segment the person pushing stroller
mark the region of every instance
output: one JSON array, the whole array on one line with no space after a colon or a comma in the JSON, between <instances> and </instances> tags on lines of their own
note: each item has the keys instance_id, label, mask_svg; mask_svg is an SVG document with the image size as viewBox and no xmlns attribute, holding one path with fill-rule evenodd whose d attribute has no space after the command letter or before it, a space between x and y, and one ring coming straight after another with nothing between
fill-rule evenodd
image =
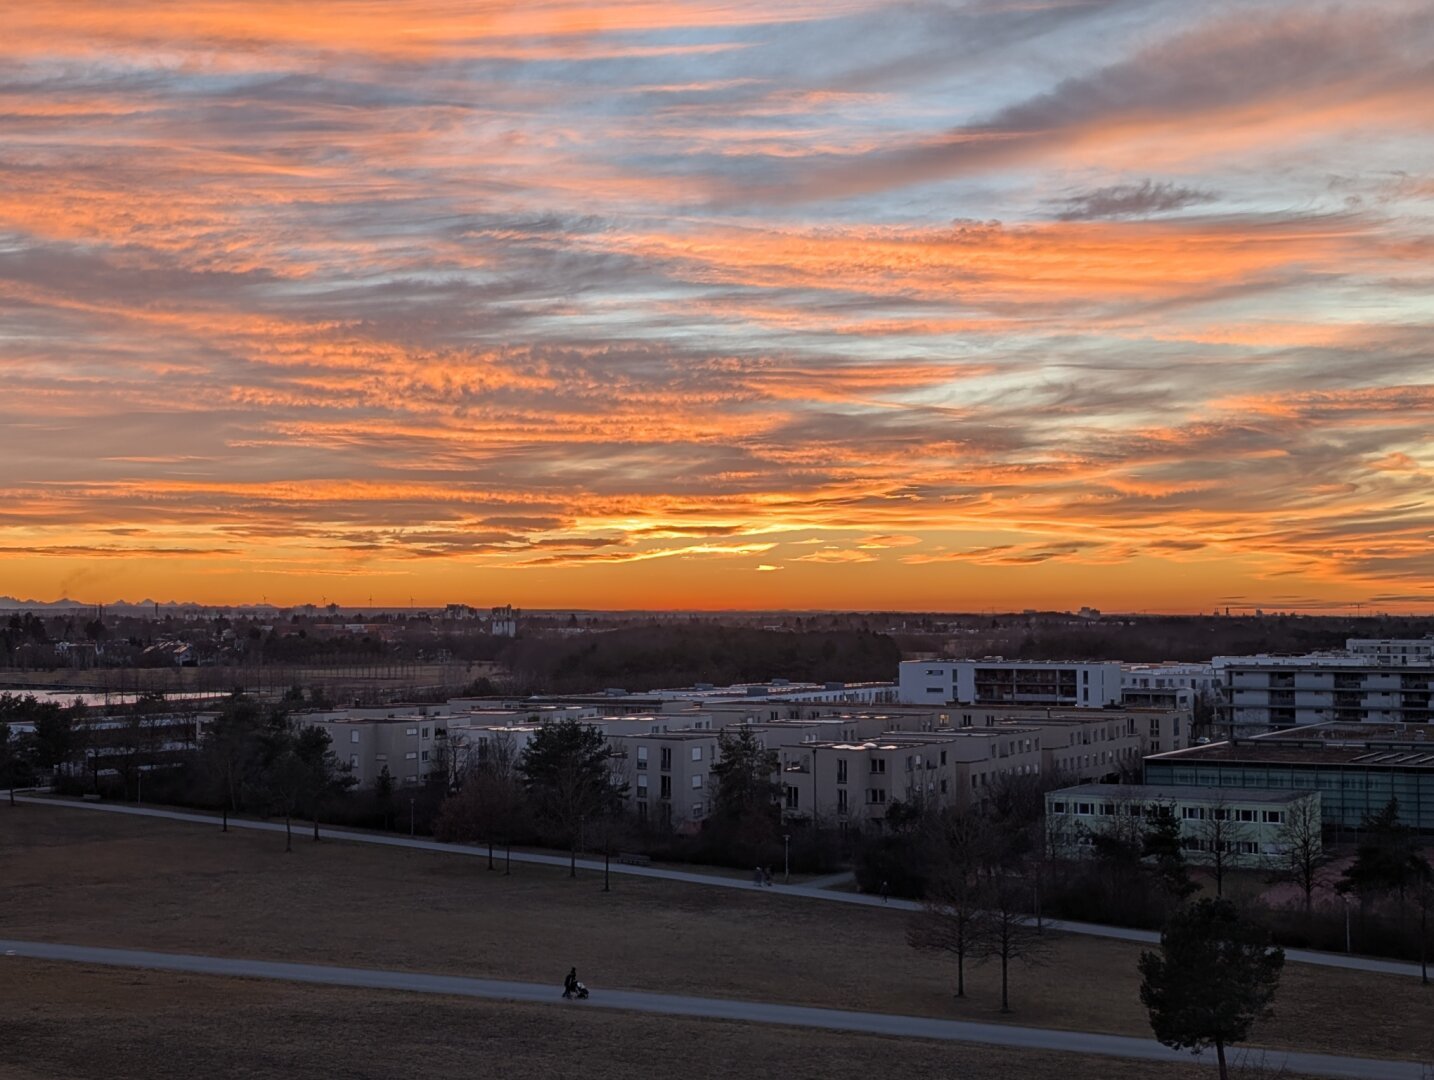
<instances>
[{"instance_id":1,"label":"person pushing stroller","mask_svg":"<svg viewBox=\"0 0 1434 1080\"><path fill-rule=\"evenodd\" d=\"M578 980L575 967L571 968L564 981L564 988L562 996L565 999L587 999L588 991L585 985Z\"/></svg>"}]
</instances>

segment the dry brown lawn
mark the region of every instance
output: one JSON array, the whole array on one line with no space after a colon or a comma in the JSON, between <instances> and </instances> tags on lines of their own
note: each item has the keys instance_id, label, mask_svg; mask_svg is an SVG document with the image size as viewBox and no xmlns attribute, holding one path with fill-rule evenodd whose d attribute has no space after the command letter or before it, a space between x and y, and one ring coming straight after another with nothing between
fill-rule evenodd
<instances>
[{"instance_id":1,"label":"dry brown lawn","mask_svg":"<svg viewBox=\"0 0 1434 1080\"><path fill-rule=\"evenodd\" d=\"M563 871L515 863L511 878L485 870L482 859L297 838L294 853L285 855L281 836L38 806L0 807L0 937L558 982L571 964L590 985L665 991L1149 1036L1138 994L1137 946L1087 937L1058 936L1046 968L1012 970L1012 1015L1000 1015L996 966L971 971L966 1001L952 999L953 964L905 945L905 916L885 910L613 875L613 892L602 893L600 874L569 881ZM1384 1058L1434 1059L1433 993L1412 979L1289 964L1277 1002L1277 1018L1256 1030L1259 1045Z\"/></svg>"},{"instance_id":2,"label":"dry brown lawn","mask_svg":"<svg viewBox=\"0 0 1434 1080\"><path fill-rule=\"evenodd\" d=\"M960 1076L964 1080L1209 1080L1209 1068L762 1026L606 1012L581 1006L510 1005L457 999L148 972L132 972L0 958L0 1077L4 1080L189 1080L202 1076L242 1077L246 1080L391 1080L402 1077L453 1080L493 1077L532 1080L577 1076L590 1080L680 1076L685 1080L728 1080L733 1077L780 1077L858 1080Z\"/></svg>"}]
</instances>

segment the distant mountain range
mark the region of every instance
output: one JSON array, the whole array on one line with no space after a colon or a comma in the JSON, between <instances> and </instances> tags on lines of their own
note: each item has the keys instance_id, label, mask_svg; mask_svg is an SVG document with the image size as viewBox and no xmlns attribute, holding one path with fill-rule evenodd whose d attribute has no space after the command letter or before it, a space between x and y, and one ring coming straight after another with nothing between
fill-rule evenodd
<instances>
[{"instance_id":1,"label":"distant mountain range","mask_svg":"<svg viewBox=\"0 0 1434 1080\"><path fill-rule=\"evenodd\" d=\"M99 607L115 612L136 611L152 611L157 605L160 609L174 612L200 610L216 606L185 602L158 602L148 599L138 602L120 601L99 605L66 598L50 601L44 601L6 596L0 596L0 611L62 612L93 609ZM251 608L278 610L270 605L222 605L226 607Z\"/></svg>"}]
</instances>

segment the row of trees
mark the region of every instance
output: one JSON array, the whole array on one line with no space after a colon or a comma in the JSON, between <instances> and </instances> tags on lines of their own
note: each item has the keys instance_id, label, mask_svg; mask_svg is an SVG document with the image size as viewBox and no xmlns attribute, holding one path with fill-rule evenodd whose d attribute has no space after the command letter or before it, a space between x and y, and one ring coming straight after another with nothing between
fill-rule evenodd
<instances>
[{"instance_id":1,"label":"row of trees","mask_svg":"<svg viewBox=\"0 0 1434 1080\"><path fill-rule=\"evenodd\" d=\"M512 843L515 837L531 837L568 847L571 873L575 873L577 852L591 845L610 857L619 844L642 847L645 833L659 836L666 830L661 823L646 829L624 811L629 787L624 760L615 756L601 729L572 720L545 724L519 754L505 738L489 739L482 755L452 775L453 792L442 804L435 823L435 835L444 840L487 844L491 869L496 845ZM778 768L776 753L762 748L749 730L719 737L720 753L711 770L715 785L713 808L701 840L708 852L718 852L734 865L761 864L780 843L779 785L772 779Z\"/></svg>"}]
</instances>

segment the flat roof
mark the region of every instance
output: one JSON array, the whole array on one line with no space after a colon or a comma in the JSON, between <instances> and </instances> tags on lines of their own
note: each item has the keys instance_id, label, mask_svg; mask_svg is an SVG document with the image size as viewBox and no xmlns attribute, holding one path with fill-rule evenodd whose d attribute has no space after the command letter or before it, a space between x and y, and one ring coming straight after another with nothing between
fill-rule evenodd
<instances>
[{"instance_id":1,"label":"flat roof","mask_svg":"<svg viewBox=\"0 0 1434 1080\"><path fill-rule=\"evenodd\" d=\"M1434 741L1424 745L1395 744L1374 745L1284 740L1269 741L1243 740L1235 743L1220 742L1147 756L1144 761L1170 764L1239 763L1257 765L1269 763L1278 764L1388 768L1393 767L1434 771Z\"/></svg>"},{"instance_id":2,"label":"flat roof","mask_svg":"<svg viewBox=\"0 0 1434 1080\"><path fill-rule=\"evenodd\" d=\"M1313 793L1301 790L1164 785L1085 784L1049 792L1048 797L1060 796L1101 798L1116 801L1151 800L1173 800L1185 802L1236 802L1287 803Z\"/></svg>"}]
</instances>

